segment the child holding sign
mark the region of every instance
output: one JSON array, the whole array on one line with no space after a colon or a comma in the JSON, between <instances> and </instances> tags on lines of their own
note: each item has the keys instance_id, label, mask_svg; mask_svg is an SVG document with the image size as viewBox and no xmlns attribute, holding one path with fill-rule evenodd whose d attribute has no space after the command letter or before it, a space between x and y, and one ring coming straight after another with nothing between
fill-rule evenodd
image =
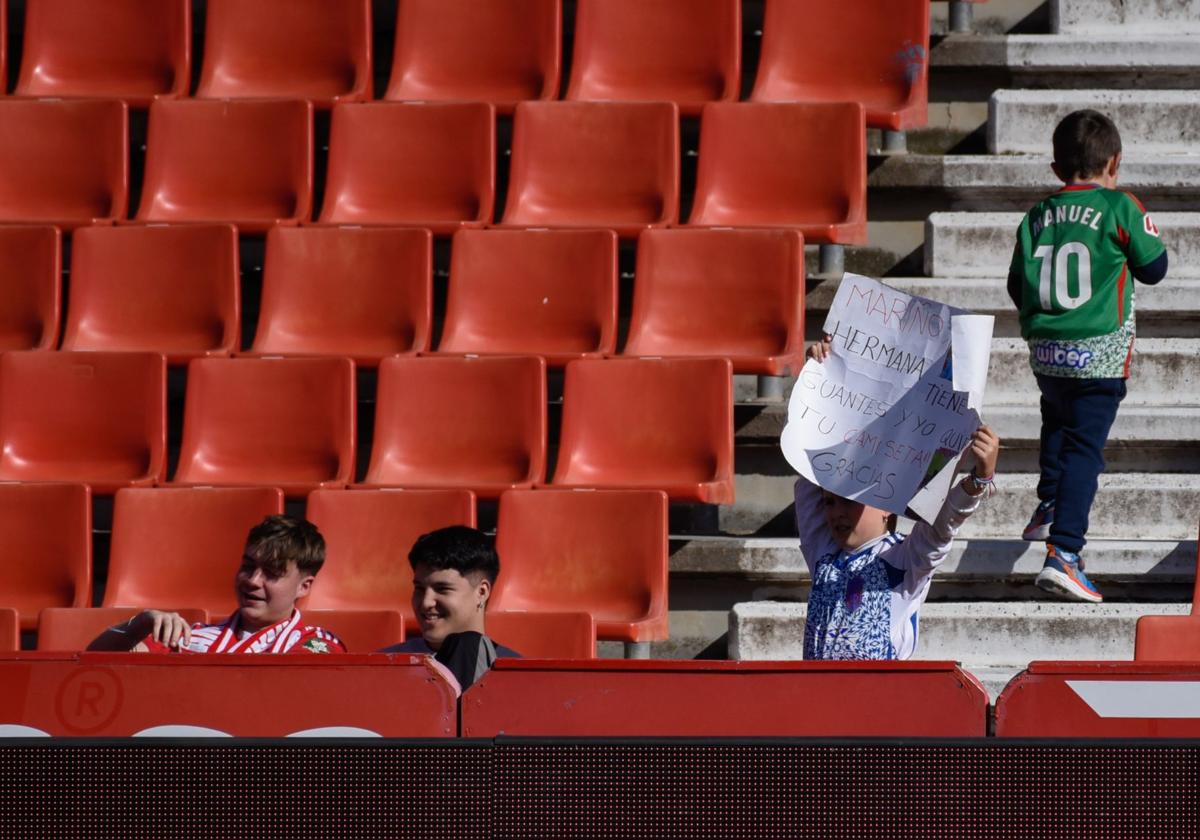
<instances>
[{"instance_id":1,"label":"child holding sign","mask_svg":"<svg viewBox=\"0 0 1200 840\"><path fill-rule=\"evenodd\" d=\"M802 551L813 581L808 606L804 643L804 659L907 659L915 652L918 635L918 612L927 595L934 570L943 562L962 523L975 512L992 487L1000 440L987 426L979 426L969 445L976 466L950 493L932 525L919 521L907 538L894 532L895 517L883 510L837 496L800 477L795 484L795 516ZM808 356L823 363L831 348L829 340L811 346Z\"/></svg>"}]
</instances>

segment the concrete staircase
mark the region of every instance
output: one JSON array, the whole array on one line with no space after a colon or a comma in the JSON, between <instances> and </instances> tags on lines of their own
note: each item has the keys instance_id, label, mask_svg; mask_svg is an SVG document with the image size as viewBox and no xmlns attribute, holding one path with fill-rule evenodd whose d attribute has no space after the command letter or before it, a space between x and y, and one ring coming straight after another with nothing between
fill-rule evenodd
<instances>
[{"instance_id":1,"label":"concrete staircase","mask_svg":"<svg viewBox=\"0 0 1200 840\"><path fill-rule=\"evenodd\" d=\"M997 496L968 525L936 578L923 613L918 657L957 660L984 680L994 697L1012 675L1034 659L1132 659L1134 626L1139 615L1187 613L1196 566L1200 485L1200 89L1200 0L1051 0L1045 33L1032 35L1019 19L1024 7L988 2L987 32L936 39L931 53L931 127L910 137L909 149L951 152L877 156L870 163L871 248L847 251L847 266L885 275L885 283L998 318L984 415L1004 439ZM1038 396L1005 287L1014 229L1027 206L1058 187L1048 165L1050 134L1059 117L1080 106L1110 112L1122 131L1126 151L1120 183L1150 206L1170 251L1171 271L1162 285L1137 288L1139 337L1129 393L1105 452L1109 465L1093 510L1087 555L1089 572L1109 599L1101 606L1058 602L1033 587L1045 547L1018 539L1035 501L1039 425ZM676 534L671 545L671 641L654 645L657 656L728 656L746 659L800 658L809 575L797 548L790 504L793 473L778 451L778 436L786 420L786 402L759 400L749 379L737 387L737 504L720 510L715 531ZM817 335L837 283L813 281L807 303L809 336ZM1016 10L1010 26L1026 28L1020 35L995 31L1006 9Z\"/></svg>"}]
</instances>

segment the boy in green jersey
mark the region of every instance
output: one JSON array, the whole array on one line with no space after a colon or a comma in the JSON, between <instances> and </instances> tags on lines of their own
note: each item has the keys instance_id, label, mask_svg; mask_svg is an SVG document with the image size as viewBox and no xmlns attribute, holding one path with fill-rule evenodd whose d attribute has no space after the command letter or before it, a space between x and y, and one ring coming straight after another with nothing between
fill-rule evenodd
<instances>
[{"instance_id":1,"label":"boy in green jersey","mask_svg":"<svg viewBox=\"0 0 1200 840\"><path fill-rule=\"evenodd\" d=\"M1037 586L1072 599L1099 603L1103 598L1084 573L1081 556L1090 510L1104 466L1103 449L1126 387L1135 334L1133 279L1153 285L1166 275L1167 255L1154 223L1136 197L1116 189L1121 153L1120 133L1110 119L1094 110L1081 110L1066 116L1054 130L1052 169L1066 186L1036 204L1021 221L1008 280L1008 293L1018 309L1022 335L1030 346L1030 363L1040 388L1042 421L1038 505L1023 535L1026 540L1046 540L1048 552Z\"/></svg>"}]
</instances>

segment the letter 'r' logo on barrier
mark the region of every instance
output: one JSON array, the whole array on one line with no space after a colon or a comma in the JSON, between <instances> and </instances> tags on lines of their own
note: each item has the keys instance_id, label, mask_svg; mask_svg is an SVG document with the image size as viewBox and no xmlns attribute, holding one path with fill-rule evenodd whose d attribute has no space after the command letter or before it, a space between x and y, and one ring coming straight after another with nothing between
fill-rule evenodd
<instances>
[{"instance_id":1,"label":"letter 'r' logo on barrier","mask_svg":"<svg viewBox=\"0 0 1200 840\"><path fill-rule=\"evenodd\" d=\"M98 732L112 723L123 705L123 689L119 680L108 668L86 668L72 675L63 682L58 691L55 702L55 710L58 721L72 733L84 735Z\"/></svg>"}]
</instances>

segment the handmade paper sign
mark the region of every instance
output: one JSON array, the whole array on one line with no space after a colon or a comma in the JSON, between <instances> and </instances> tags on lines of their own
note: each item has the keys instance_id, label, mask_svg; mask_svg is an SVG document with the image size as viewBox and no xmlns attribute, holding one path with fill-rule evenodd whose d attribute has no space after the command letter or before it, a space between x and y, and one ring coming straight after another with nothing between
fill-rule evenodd
<instances>
[{"instance_id":1,"label":"handmade paper sign","mask_svg":"<svg viewBox=\"0 0 1200 840\"><path fill-rule=\"evenodd\" d=\"M980 421L978 413L983 401L994 318L977 315L923 297L908 295L870 278L846 273L836 293L823 330L832 337L832 352L822 364L808 359L793 389L781 445L787 461L803 476L831 492L897 514L915 515L932 522L947 495L958 463Z\"/></svg>"}]
</instances>

